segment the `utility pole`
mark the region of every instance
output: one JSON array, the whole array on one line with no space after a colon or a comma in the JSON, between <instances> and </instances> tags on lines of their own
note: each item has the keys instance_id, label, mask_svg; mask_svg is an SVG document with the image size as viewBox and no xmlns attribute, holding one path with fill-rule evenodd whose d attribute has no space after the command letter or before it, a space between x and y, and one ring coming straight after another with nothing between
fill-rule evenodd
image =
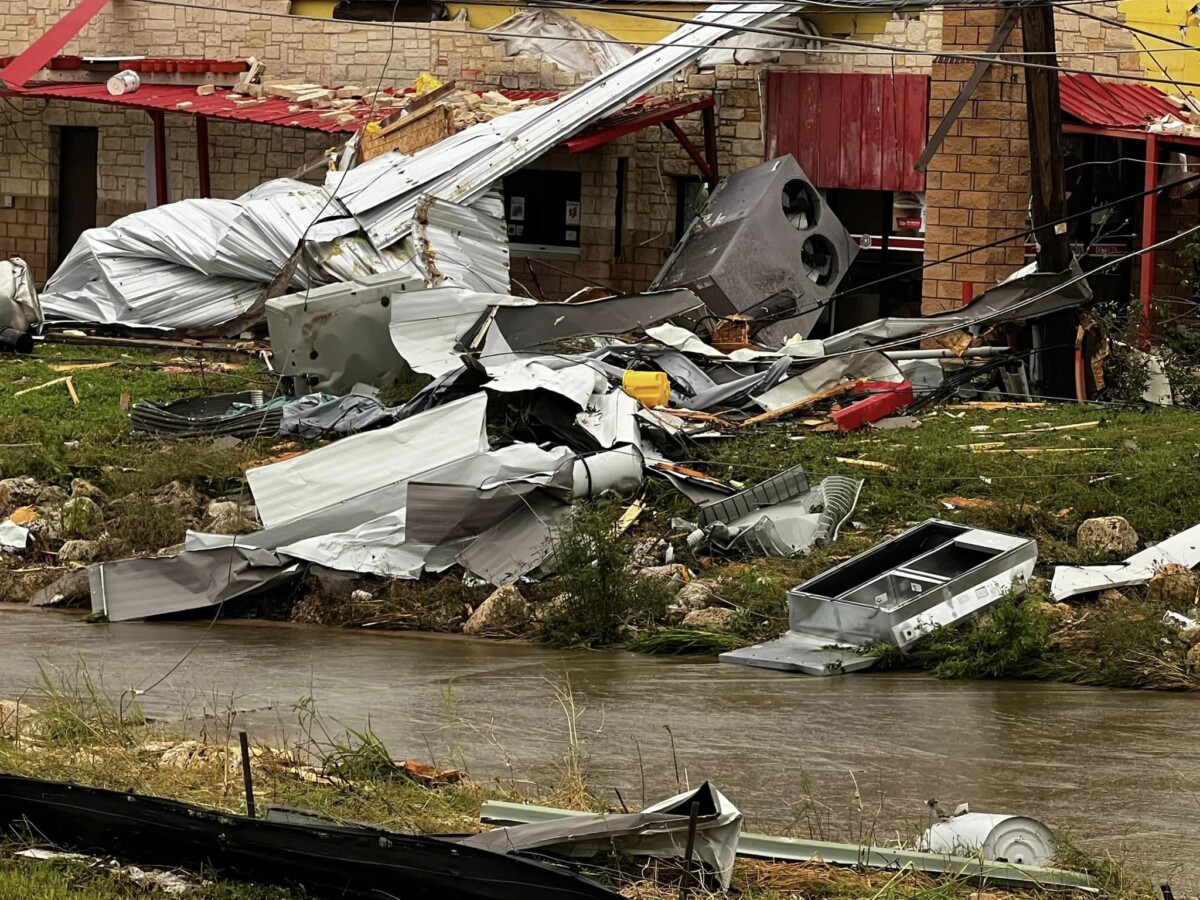
<instances>
[{"instance_id":1,"label":"utility pole","mask_svg":"<svg viewBox=\"0 0 1200 900\"><path fill-rule=\"evenodd\" d=\"M1061 108L1053 6L1048 0L1036 0L1020 7L1025 60L1048 68L1025 68L1028 136L1030 159L1031 218L1038 246L1037 261L1039 271L1045 273L1064 272L1073 258L1065 225L1045 226L1066 216L1065 177L1063 165ZM1055 397L1075 397L1074 349L1078 319L1074 310L1068 310L1045 317L1034 324L1035 344L1047 348L1040 355L1040 377L1035 379L1042 394Z\"/></svg>"}]
</instances>

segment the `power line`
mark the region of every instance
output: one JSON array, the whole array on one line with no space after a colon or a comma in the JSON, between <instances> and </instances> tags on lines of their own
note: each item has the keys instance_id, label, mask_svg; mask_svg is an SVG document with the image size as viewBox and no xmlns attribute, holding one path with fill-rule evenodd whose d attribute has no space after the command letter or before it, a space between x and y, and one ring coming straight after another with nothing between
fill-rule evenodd
<instances>
[{"instance_id":1,"label":"power line","mask_svg":"<svg viewBox=\"0 0 1200 900\"><path fill-rule=\"evenodd\" d=\"M1045 64L1020 60L1012 57L1028 55L1017 53L958 52L896 45L881 45L855 39L807 36L794 31L756 26L721 25L731 32L816 41L823 43L855 48L854 54L870 53L927 57L972 62L990 62L1015 68L1048 70L1069 74L1096 75L1094 70ZM1101 73L1107 78L1150 84L1167 84L1200 88L1200 82L1181 82L1126 73ZM254 17L272 17L328 23L334 20L315 17L224 7L223 12ZM432 24L412 23L365 22L358 25L444 34L445 30ZM613 11L614 15L647 19L681 25L692 24L693 20L646 12L625 12ZM527 4L533 8L556 9L574 9L594 12L597 7L584 3L542 1ZM211 8L177 0L130 0L139 3L207 11ZM563 36L554 38L559 42L597 43L627 45L628 41L598 38L575 38ZM1127 50L1113 50L1062 54L1075 57L1104 57L1134 52ZM481 30L470 32L487 37L515 37L528 38L528 34ZM675 41L674 46L692 49L714 49L718 44L689 44ZM838 52L825 48L795 48L788 51L834 54ZM759 46L722 44L727 49L762 50Z\"/></svg>"}]
</instances>

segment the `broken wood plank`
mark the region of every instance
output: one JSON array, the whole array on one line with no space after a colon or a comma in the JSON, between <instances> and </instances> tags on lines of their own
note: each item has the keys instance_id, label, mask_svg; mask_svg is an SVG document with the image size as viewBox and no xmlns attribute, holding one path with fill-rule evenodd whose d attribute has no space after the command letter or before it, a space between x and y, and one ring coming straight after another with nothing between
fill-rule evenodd
<instances>
[{"instance_id":1,"label":"broken wood plank","mask_svg":"<svg viewBox=\"0 0 1200 900\"><path fill-rule=\"evenodd\" d=\"M752 417L743 422L741 427L747 427L774 420L784 417L813 405L821 401L846 394L870 380L867 376L852 381L839 384L779 408Z\"/></svg>"},{"instance_id":2,"label":"broken wood plank","mask_svg":"<svg viewBox=\"0 0 1200 900\"><path fill-rule=\"evenodd\" d=\"M80 398L74 386L72 377L68 375L65 379L65 384L73 402L76 406L80 404Z\"/></svg>"},{"instance_id":3,"label":"broken wood plank","mask_svg":"<svg viewBox=\"0 0 1200 900\"><path fill-rule=\"evenodd\" d=\"M120 363L115 360L110 361L89 363L67 364L58 364L47 366L51 371L58 372L68 372L106 368L115 366Z\"/></svg>"},{"instance_id":4,"label":"broken wood plank","mask_svg":"<svg viewBox=\"0 0 1200 900\"><path fill-rule=\"evenodd\" d=\"M968 450L972 452L980 452L988 450L992 450L1005 447L1006 445L1004 441L992 441L990 442L982 442L954 445L955 449L961 449Z\"/></svg>"},{"instance_id":5,"label":"broken wood plank","mask_svg":"<svg viewBox=\"0 0 1200 900\"><path fill-rule=\"evenodd\" d=\"M1058 426L1052 426L1029 429L1025 431L1019 432L1000 433L995 436L999 437L1016 437L1053 432L1084 430L1090 430L1098 427L1100 423L1099 420L1070 424Z\"/></svg>"},{"instance_id":6,"label":"broken wood plank","mask_svg":"<svg viewBox=\"0 0 1200 900\"><path fill-rule=\"evenodd\" d=\"M1013 453L1025 457L1032 457L1046 454L1067 453L1110 452L1117 450L1112 447L1067 447L1065 448L1034 448L991 450L978 451L984 453Z\"/></svg>"},{"instance_id":7,"label":"broken wood plank","mask_svg":"<svg viewBox=\"0 0 1200 900\"><path fill-rule=\"evenodd\" d=\"M969 411L973 410L988 411L1022 410L1029 409L1041 409L1046 407L1047 403L1039 401L1027 402L987 401L973 401L964 403L945 405L943 409L959 411Z\"/></svg>"},{"instance_id":8,"label":"broken wood plank","mask_svg":"<svg viewBox=\"0 0 1200 900\"><path fill-rule=\"evenodd\" d=\"M883 470L894 470L893 466L889 464L870 460L865 460L842 457L835 457L835 461L846 465Z\"/></svg>"},{"instance_id":9,"label":"broken wood plank","mask_svg":"<svg viewBox=\"0 0 1200 900\"><path fill-rule=\"evenodd\" d=\"M68 379L67 377L62 377L28 388L16 392L13 396L20 396L52 386L65 383Z\"/></svg>"}]
</instances>

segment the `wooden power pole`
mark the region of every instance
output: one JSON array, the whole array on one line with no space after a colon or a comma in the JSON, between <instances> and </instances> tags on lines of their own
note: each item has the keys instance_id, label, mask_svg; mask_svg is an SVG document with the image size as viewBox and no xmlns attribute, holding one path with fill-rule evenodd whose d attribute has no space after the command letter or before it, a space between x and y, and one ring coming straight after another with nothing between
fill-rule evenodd
<instances>
[{"instance_id":1,"label":"wooden power pole","mask_svg":"<svg viewBox=\"0 0 1200 900\"><path fill-rule=\"evenodd\" d=\"M1025 68L1027 115L1030 162L1031 218L1038 246L1037 261L1039 271L1045 273L1065 272L1073 259L1065 225L1047 225L1066 216L1065 180L1062 144L1062 122L1053 5L1045 0L1037 0L1020 8L1025 61L1047 68ZM1056 397L1075 397L1074 349L1078 319L1074 310L1067 310L1042 318L1040 324L1043 347L1037 390L1046 395Z\"/></svg>"}]
</instances>

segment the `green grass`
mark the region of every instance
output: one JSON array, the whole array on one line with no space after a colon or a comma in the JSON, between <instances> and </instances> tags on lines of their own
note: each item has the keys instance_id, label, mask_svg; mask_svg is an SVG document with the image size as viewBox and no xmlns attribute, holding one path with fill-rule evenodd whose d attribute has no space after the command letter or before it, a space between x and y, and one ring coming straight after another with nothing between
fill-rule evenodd
<instances>
[{"instance_id":1,"label":"green grass","mask_svg":"<svg viewBox=\"0 0 1200 900\"><path fill-rule=\"evenodd\" d=\"M228 484L244 462L255 457L257 450L248 444L224 451L205 443L174 445L132 433L128 413L121 408L121 395L128 394L133 404L140 400L166 402L206 394L263 388L270 395L275 381L258 361L246 357L237 363L246 367L234 374L172 374L158 369L174 356L108 348L45 344L31 357L0 359L0 472L4 477L27 476L67 486L72 477L86 477L105 489L118 492L151 489L176 480L211 490ZM16 397L19 391L70 375L81 402L75 406L65 385L57 384ZM56 371L50 366L81 365L109 361L118 363L108 368Z\"/></svg>"}]
</instances>

